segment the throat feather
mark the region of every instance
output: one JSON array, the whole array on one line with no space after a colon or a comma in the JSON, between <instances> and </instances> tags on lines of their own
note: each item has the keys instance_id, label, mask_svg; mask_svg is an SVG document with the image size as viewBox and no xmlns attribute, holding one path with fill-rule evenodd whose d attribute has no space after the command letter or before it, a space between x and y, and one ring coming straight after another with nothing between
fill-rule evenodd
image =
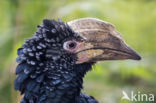
<instances>
[{"instance_id":1,"label":"throat feather","mask_svg":"<svg viewBox=\"0 0 156 103\"><path fill-rule=\"evenodd\" d=\"M23 100L21 101L25 101L28 103L31 101L32 101L35 103L45 103L49 102L57 103L61 103L62 99L64 102L62 103L70 103L70 101L74 101L76 97L80 95L80 90L81 92L83 82L83 78L86 72L91 69L91 65L93 64L72 65L72 68L71 66L67 66L67 68L61 68L61 70L59 65L53 65L52 67L52 63L49 67L47 66L43 69L41 70L37 69L38 67L35 68L25 64L20 64L18 68L23 68L23 66L25 66L23 70L18 69L18 71L17 71L19 74L15 82L15 87L19 87L15 89L22 91L20 92L23 94L24 94ZM25 72L29 68L33 68L33 70L28 73L28 72L29 71ZM44 69L47 68L49 69ZM50 67L51 65L51 69Z\"/></svg>"}]
</instances>

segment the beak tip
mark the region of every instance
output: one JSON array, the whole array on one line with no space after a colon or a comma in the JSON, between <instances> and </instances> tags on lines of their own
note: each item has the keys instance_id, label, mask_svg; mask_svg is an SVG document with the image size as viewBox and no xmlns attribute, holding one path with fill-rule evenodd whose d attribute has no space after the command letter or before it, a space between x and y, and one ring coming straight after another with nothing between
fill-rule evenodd
<instances>
[{"instance_id":1,"label":"beak tip","mask_svg":"<svg viewBox=\"0 0 156 103\"><path fill-rule=\"evenodd\" d=\"M142 58L141 57L136 51L129 47L127 51L128 51L131 56L131 59L136 60L141 60Z\"/></svg>"},{"instance_id":2,"label":"beak tip","mask_svg":"<svg viewBox=\"0 0 156 103\"><path fill-rule=\"evenodd\" d=\"M136 58L136 60L141 60L142 59L141 56L137 55Z\"/></svg>"},{"instance_id":3,"label":"beak tip","mask_svg":"<svg viewBox=\"0 0 156 103\"><path fill-rule=\"evenodd\" d=\"M136 60L141 60L142 59L140 55L136 53L135 54L134 56L133 54L133 59Z\"/></svg>"}]
</instances>

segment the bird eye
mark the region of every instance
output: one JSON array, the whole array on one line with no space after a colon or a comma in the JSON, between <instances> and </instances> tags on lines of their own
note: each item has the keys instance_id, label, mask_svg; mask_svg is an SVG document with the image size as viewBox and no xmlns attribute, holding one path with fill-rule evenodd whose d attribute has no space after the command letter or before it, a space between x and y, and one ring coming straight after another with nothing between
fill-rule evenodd
<instances>
[{"instance_id":1,"label":"bird eye","mask_svg":"<svg viewBox=\"0 0 156 103\"><path fill-rule=\"evenodd\" d=\"M63 46L64 49L69 51L72 52L75 50L76 50L77 46L77 42L73 40L71 41L66 41Z\"/></svg>"},{"instance_id":2,"label":"bird eye","mask_svg":"<svg viewBox=\"0 0 156 103\"><path fill-rule=\"evenodd\" d=\"M68 45L69 48L72 49L76 47L76 43L74 42L70 42Z\"/></svg>"}]
</instances>

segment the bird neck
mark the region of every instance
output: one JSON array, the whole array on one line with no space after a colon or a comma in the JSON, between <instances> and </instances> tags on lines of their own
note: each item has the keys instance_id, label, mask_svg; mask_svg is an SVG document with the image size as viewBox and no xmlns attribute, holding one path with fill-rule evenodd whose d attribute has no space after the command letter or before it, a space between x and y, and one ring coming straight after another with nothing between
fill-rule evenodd
<instances>
[{"instance_id":1,"label":"bird neck","mask_svg":"<svg viewBox=\"0 0 156 103\"><path fill-rule=\"evenodd\" d=\"M53 71L49 71L47 72L46 81L44 83L41 91L43 91L42 93L42 97L44 94L45 98L45 103L70 103L76 100L75 99L75 98L80 95L80 90L81 92L83 82L83 78L86 72L91 69L91 65L90 63L86 63L88 64L75 65L74 64L72 68L64 69L62 68L60 71L57 67L56 70L52 69L51 70Z\"/></svg>"}]
</instances>

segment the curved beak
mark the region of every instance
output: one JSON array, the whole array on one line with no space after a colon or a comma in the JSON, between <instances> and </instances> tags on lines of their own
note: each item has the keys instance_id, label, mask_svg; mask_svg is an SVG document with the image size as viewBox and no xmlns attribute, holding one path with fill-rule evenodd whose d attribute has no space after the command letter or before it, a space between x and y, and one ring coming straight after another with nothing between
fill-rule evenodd
<instances>
[{"instance_id":1,"label":"curved beak","mask_svg":"<svg viewBox=\"0 0 156 103\"><path fill-rule=\"evenodd\" d=\"M94 62L106 60L122 60L127 59L140 60L141 58L135 51L126 44L119 33L117 32L112 24L108 23L98 19L92 18L83 18L85 19L80 19L69 22L68 23L69 26L83 38L83 41L80 42L78 50L76 51L78 59L76 64L80 64L86 62Z\"/></svg>"}]
</instances>

